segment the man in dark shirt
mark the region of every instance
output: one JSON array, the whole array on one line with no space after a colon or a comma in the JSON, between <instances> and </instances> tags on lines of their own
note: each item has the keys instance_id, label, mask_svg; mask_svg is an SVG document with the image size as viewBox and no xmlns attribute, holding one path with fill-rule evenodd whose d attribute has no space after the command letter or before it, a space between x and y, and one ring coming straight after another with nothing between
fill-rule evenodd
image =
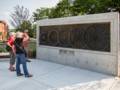
<instances>
[{"instance_id":1,"label":"man in dark shirt","mask_svg":"<svg viewBox=\"0 0 120 90\"><path fill-rule=\"evenodd\" d=\"M16 59L17 57L16 64L16 70L17 76L22 76L23 74L21 72L20 68L20 64L22 64L25 77L32 77L32 75L28 73L28 71L26 62L25 53L23 45L23 33L21 32L17 32L16 34L16 38L14 43L16 51Z\"/></svg>"}]
</instances>

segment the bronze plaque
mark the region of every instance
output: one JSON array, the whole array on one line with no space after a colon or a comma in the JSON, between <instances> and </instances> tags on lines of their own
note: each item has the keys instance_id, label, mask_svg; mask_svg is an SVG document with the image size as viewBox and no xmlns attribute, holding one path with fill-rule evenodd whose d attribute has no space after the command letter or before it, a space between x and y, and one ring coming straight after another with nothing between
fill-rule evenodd
<instances>
[{"instance_id":1,"label":"bronze plaque","mask_svg":"<svg viewBox=\"0 0 120 90\"><path fill-rule=\"evenodd\" d=\"M110 52L110 23L91 23L89 24L77 24L63 25L47 26L40 26L39 37L39 44L41 45L45 45L59 47L72 48L79 49L94 50L99 51L103 51Z\"/></svg>"}]
</instances>

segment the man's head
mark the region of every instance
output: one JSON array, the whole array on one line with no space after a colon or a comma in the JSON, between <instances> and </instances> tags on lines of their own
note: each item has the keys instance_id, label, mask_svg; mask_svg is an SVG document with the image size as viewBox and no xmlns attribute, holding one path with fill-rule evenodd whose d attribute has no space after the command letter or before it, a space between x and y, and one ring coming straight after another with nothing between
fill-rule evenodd
<instances>
[{"instance_id":1,"label":"man's head","mask_svg":"<svg viewBox=\"0 0 120 90\"><path fill-rule=\"evenodd\" d=\"M14 32L10 32L9 35L11 36L15 36L17 34Z\"/></svg>"}]
</instances>

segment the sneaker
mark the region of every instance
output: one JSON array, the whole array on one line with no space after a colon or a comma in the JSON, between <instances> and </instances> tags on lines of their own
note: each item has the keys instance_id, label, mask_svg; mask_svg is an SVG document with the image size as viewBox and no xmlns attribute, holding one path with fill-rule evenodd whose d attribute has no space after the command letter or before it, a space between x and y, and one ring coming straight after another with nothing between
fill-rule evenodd
<instances>
[{"instance_id":1,"label":"sneaker","mask_svg":"<svg viewBox=\"0 0 120 90\"><path fill-rule=\"evenodd\" d=\"M26 78L29 78L34 76L30 74L29 75L25 75Z\"/></svg>"},{"instance_id":2,"label":"sneaker","mask_svg":"<svg viewBox=\"0 0 120 90\"><path fill-rule=\"evenodd\" d=\"M13 72L14 71L15 71L17 70L13 67L8 69Z\"/></svg>"},{"instance_id":3,"label":"sneaker","mask_svg":"<svg viewBox=\"0 0 120 90\"><path fill-rule=\"evenodd\" d=\"M28 62L32 62L31 61L27 59L26 61Z\"/></svg>"},{"instance_id":4,"label":"sneaker","mask_svg":"<svg viewBox=\"0 0 120 90\"><path fill-rule=\"evenodd\" d=\"M19 76L17 77L25 75L21 73L16 75Z\"/></svg>"}]
</instances>

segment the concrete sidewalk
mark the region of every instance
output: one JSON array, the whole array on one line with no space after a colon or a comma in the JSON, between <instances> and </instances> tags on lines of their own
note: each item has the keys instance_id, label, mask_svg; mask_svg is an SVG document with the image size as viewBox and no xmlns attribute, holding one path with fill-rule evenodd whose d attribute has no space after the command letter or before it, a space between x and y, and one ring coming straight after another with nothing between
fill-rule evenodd
<instances>
[{"instance_id":1,"label":"concrete sidewalk","mask_svg":"<svg viewBox=\"0 0 120 90\"><path fill-rule=\"evenodd\" d=\"M4 60L1 60L5 62L0 62L0 90L120 90L120 81L119 79L115 79L115 77L111 76L109 76L102 74L85 70L77 68L70 67L62 65L49 62L38 60L34 60L30 63L28 63L28 68L31 74L32 73L34 75L32 78L18 77L16 77L16 73L14 72L10 72L8 69L9 62Z\"/></svg>"}]
</instances>

